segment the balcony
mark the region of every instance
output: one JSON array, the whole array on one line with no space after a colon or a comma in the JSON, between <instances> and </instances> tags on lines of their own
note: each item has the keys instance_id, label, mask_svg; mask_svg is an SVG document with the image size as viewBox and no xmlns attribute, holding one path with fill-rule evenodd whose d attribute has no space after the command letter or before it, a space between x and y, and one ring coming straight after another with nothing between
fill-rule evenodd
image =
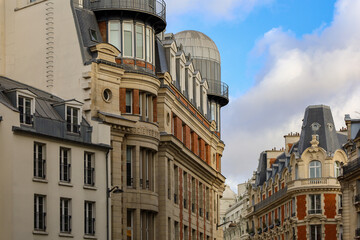
<instances>
[{"instance_id":1,"label":"balcony","mask_svg":"<svg viewBox=\"0 0 360 240\"><path fill-rule=\"evenodd\" d=\"M229 100L229 88L227 84L226 83L214 80L207 79L207 80L209 87L208 91L208 95L211 95L211 97L217 99L222 106L224 106L228 104Z\"/></svg>"},{"instance_id":2,"label":"balcony","mask_svg":"<svg viewBox=\"0 0 360 240\"><path fill-rule=\"evenodd\" d=\"M164 0L83 0L83 3L81 7L95 12L108 11L125 11L131 13L136 13L131 15L139 17L144 14L143 19L148 21L155 25L156 32L158 33L165 29L166 23L166 4Z\"/></svg>"},{"instance_id":3,"label":"balcony","mask_svg":"<svg viewBox=\"0 0 360 240\"><path fill-rule=\"evenodd\" d=\"M254 211L258 211L263 208L278 200L286 195L287 191L287 187L285 187L264 200L254 206Z\"/></svg>"},{"instance_id":4,"label":"balcony","mask_svg":"<svg viewBox=\"0 0 360 240\"><path fill-rule=\"evenodd\" d=\"M322 214L322 209L311 209L313 210L308 210L308 214L310 215L311 214Z\"/></svg>"},{"instance_id":5,"label":"balcony","mask_svg":"<svg viewBox=\"0 0 360 240\"><path fill-rule=\"evenodd\" d=\"M295 180L289 182L288 185L289 190L293 188L308 186L313 185L339 185L337 178L331 177L322 178L307 178Z\"/></svg>"}]
</instances>

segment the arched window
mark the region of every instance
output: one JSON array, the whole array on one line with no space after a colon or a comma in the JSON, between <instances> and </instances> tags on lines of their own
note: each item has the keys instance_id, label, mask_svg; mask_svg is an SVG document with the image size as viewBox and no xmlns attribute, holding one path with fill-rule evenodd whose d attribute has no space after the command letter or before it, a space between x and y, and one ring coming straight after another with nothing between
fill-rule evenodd
<instances>
[{"instance_id":1,"label":"arched window","mask_svg":"<svg viewBox=\"0 0 360 240\"><path fill-rule=\"evenodd\" d=\"M314 160L315 161L311 161L309 167L309 177L312 178L320 178L321 176L321 163L320 161Z\"/></svg>"},{"instance_id":2,"label":"arched window","mask_svg":"<svg viewBox=\"0 0 360 240\"><path fill-rule=\"evenodd\" d=\"M295 179L296 181L299 177L298 176L298 164L296 164L295 167Z\"/></svg>"},{"instance_id":3,"label":"arched window","mask_svg":"<svg viewBox=\"0 0 360 240\"><path fill-rule=\"evenodd\" d=\"M340 162L339 161L335 161L334 166L334 175L335 177L339 177L340 173Z\"/></svg>"}]
</instances>

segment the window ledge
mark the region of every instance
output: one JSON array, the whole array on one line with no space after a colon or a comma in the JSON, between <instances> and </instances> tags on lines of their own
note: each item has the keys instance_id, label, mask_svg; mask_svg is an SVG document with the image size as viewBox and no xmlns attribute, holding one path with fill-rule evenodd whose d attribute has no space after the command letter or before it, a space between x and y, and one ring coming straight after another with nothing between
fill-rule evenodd
<instances>
[{"instance_id":1,"label":"window ledge","mask_svg":"<svg viewBox=\"0 0 360 240\"><path fill-rule=\"evenodd\" d=\"M33 182L45 183L48 183L48 180L46 179L39 178L33 177L32 181L33 179Z\"/></svg>"},{"instance_id":2,"label":"window ledge","mask_svg":"<svg viewBox=\"0 0 360 240\"><path fill-rule=\"evenodd\" d=\"M83 187L84 189L93 190L97 190L97 187L93 186L85 185Z\"/></svg>"},{"instance_id":3,"label":"window ledge","mask_svg":"<svg viewBox=\"0 0 360 240\"><path fill-rule=\"evenodd\" d=\"M71 238L75 237L70 233L59 233L59 237L64 237Z\"/></svg>"},{"instance_id":4,"label":"window ledge","mask_svg":"<svg viewBox=\"0 0 360 240\"><path fill-rule=\"evenodd\" d=\"M84 235L84 237L82 238L87 239L97 239L97 237L96 236L88 235Z\"/></svg>"},{"instance_id":5,"label":"window ledge","mask_svg":"<svg viewBox=\"0 0 360 240\"><path fill-rule=\"evenodd\" d=\"M49 233L44 231L34 230L33 229L33 234L36 235L48 235Z\"/></svg>"},{"instance_id":6,"label":"window ledge","mask_svg":"<svg viewBox=\"0 0 360 240\"><path fill-rule=\"evenodd\" d=\"M73 187L73 184L69 182L65 182L59 181L58 185L59 184L61 186L69 187Z\"/></svg>"}]
</instances>

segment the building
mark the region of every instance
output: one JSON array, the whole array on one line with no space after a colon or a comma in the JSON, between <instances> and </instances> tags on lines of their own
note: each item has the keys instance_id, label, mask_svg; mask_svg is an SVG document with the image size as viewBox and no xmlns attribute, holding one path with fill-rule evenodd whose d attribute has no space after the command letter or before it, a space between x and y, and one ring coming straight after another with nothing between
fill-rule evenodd
<instances>
[{"instance_id":1,"label":"building","mask_svg":"<svg viewBox=\"0 0 360 240\"><path fill-rule=\"evenodd\" d=\"M237 198L237 194L231 189L229 185L225 185L225 189L223 193L222 197L220 200L220 204L219 215L222 222L226 221L225 220L227 210L233 206L236 202Z\"/></svg>"},{"instance_id":2,"label":"building","mask_svg":"<svg viewBox=\"0 0 360 240\"><path fill-rule=\"evenodd\" d=\"M7 17L0 19L0 50L0 74L57 95L65 99L75 99L83 104L81 109L85 119L92 127L92 142L111 145L109 172L110 181L109 188L116 187L123 189L123 194L111 194L110 219L110 239L222 239L222 230L217 228L219 221L219 201L223 192L225 179L221 172L221 157L225 146L221 139L220 122L220 108L228 104L228 86L220 80L220 54L214 42L204 34L194 31L187 31L176 34L165 34L166 18L166 6L164 1L76 0L17 0L19 1L0 1L0 15Z\"/></svg>"},{"instance_id":3,"label":"building","mask_svg":"<svg viewBox=\"0 0 360 240\"><path fill-rule=\"evenodd\" d=\"M236 202L228 208L225 214L224 222L230 221L236 224L236 227L229 227L227 224L224 228L224 240L236 240L249 239L247 222L246 218L247 210L249 203L248 192L246 187L249 183L243 183L238 185L238 192L236 198Z\"/></svg>"},{"instance_id":4,"label":"building","mask_svg":"<svg viewBox=\"0 0 360 240\"><path fill-rule=\"evenodd\" d=\"M1 212L0 221L0 231L1 239L56 239L73 238L77 239L88 238L106 239L107 235L106 220L108 216L107 178L108 154L110 147L103 144L94 144L91 140L92 128L82 116L81 110L82 104L73 100L66 101L51 94L4 77L0 77L0 150L1 154L0 163L0 208Z\"/></svg>"},{"instance_id":5,"label":"building","mask_svg":"<svg viewBox=\"0 0 360 240\"><path fill-rule=\"evenodd\" d=\"M255 183L249 186L250 205L247 211L247 215L250 237L256 239L332 239L342 239L341 202L341 192L340 185L337 180L340 170L340 165L347 162L347 157L342 147L346 140L346 135L342 132L336 132L330 108L323 105L308 106L304 116L301 134L289 134L285 136L285 149L275 157L267 152L261 153L258 168L255 174Z\"/></svg>"},{"instance_id":6,"label":"building","mask_svg":"<svg viewBox=\"0 0 360 240\"><path fill-rule=\"evenodd\" d=\"M350 115L345 115L345 122L348 130L347 141L344 148L347 153L349 160L349 162L342 167L341 175L338 178L340 182L342 190L342 210L343 232L343 239L357 239L360 235L360 216L359 212L360 196L360 177L359 173L360 159L359 161L360 153L360 120L350 118Z\"/></svg>"}]
</instances>

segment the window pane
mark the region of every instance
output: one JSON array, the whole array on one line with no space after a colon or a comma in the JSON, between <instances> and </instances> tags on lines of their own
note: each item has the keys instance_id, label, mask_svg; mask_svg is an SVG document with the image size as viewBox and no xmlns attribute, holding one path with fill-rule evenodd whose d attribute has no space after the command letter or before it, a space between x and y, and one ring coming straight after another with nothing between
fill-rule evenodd
<instances>
[{"instance_id":1,"label":"window pane","mask_svg":"<svg viewBox=\"0 0 360 240\"><path fill-rule=\"evenodd\" d=\"M132 42L133 44L132 37L132 24L126 23L124 23L124 48L123 53L124 51L124 56L132 57L132 51L133 53L132 46Z\"/></svg>"},{"instance_id":2,"label":"window pane","mask_svg":"<svg viewBox=\"0 0 360 240\"><path fill-rule=\"evenodd\" d=\"M141 26L136 26L136 57L142 59L143 59L143 27Z\"/></svg>"},{"instance_id":3,"label":"window pane","mask_svg":"<svg viewBox=\"0 0 360 240\"><path fill-rule=\"evenodd\" d=\"M109 34L109 43L110 43L116 47L120 50L120 22L118 21L110 21L109 24L110 25L109 28L110 29Z\"/></svg>"}]
</instances>

